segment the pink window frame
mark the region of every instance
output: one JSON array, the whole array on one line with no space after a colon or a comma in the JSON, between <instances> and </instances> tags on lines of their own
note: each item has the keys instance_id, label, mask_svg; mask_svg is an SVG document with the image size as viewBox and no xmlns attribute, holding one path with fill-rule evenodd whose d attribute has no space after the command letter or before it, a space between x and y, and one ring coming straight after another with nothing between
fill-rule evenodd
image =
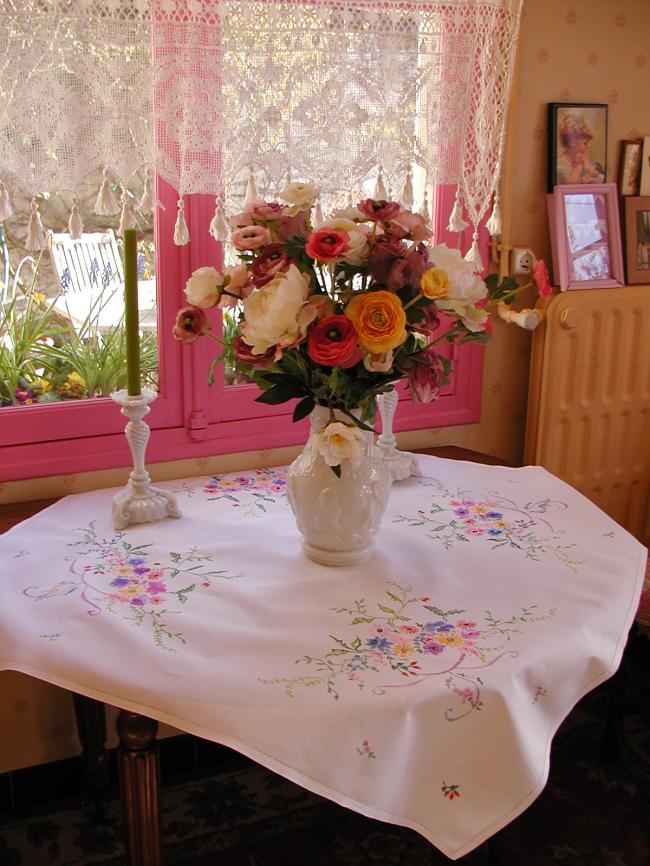
<instances>
[{"instance_id":1,"label":"pink window frame","mask_svg":"<svg viewBox=\"0 0 650 866\"><path fill-rule=\"evenodd\" d=\"M194 268L221 261L221 250L207 230L214 211L214 197L202 195L186 196L185 211L192 241L183 248L172 244L177 194L158 178L158 194L166 209L158 210L155 231L157 264L159 359L161 389L147 419L152 432L147 451L147 463L288 446L305 442L307 422L291 423L291 406L269 407L253 401L258 389L247 385L225 388L221 367L217 368L213 387L207 385L207 372L216 347L211 341L199 341L191 346L181 345L170 336L177 308L184 302L183 287ZM0 409L0 481L6 481L111 468L129 465L130 457L123 431L126 422L111 399L96 399L64 404L50 404ZM396 431L472 423L479 420L483 356L482 348L473 344L451 348L455 374L438 401L430 405L412 404L403 386L399 386L400 402L394 425ZM453 204L454 188L438 187L434 209L434 233L438 240L455 247L459 240L444 229ZM488 236L483 228L479 240L484 261L487 257ZM461 249L467 248L471 238L461 236Z\"/></svg>"}]
</instances>

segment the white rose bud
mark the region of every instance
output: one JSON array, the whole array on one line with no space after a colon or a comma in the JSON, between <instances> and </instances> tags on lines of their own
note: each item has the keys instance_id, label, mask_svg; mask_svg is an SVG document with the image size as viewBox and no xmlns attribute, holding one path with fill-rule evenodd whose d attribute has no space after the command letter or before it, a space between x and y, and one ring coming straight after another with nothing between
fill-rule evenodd
<instances>
[{"instance_id":1,"label":"white rose bud","mask_svg":"<svg viewBox=\"0 0 650 866\"><path fill-rule=\"evenodd\" d=\"M328 466L339 466L343 460L359 458L363 456L365 445L365 434L355 425L334 420L322 428L313 436L313 440L319 452Z\"/></svg>"},{"instance_id":2,"label":"white rose bud","mask_svg":"<svg viewBox=\"0 0 650 866\"><path fill-rule=\"evenodd\" d=\"M184 291L188 302L194 306L205 308L213 307L220 301L224 286L224 275L211 266L196 269L188 280Z\"/></svg>"}]
</instances>

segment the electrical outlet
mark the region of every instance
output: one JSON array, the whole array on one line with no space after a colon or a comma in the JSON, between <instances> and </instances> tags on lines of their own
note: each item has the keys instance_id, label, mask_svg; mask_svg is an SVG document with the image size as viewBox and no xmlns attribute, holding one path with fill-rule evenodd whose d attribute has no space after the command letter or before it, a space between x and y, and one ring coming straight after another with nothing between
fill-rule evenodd
<instances>
[{"instance_id":1,"label":"electrical outlet","mask_svg":"<svg viewBox=\"0 0 650 866\"><path fill-rule=\"evenodd\" d=\"M511 263L510 272L514 275L528 275L532 273L534 262L534 254L529 248L512 248L510 262Z\"/></svg>"}]
</instances>

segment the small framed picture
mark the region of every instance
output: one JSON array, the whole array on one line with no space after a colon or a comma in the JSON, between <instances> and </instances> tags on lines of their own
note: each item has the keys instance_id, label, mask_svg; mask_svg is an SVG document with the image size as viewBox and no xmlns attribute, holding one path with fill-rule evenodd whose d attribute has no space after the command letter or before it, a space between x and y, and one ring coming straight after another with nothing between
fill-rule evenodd
<instances>
[{"instance_id":1,"label":"small framed picture","mask_svg":"<svg viewBox=\"0 0 650 866\"><path fill-rule=\"evenodd\" d=\"M599 184L605 182L606 174L607 132L607 104L563 103L549 103L549 116L548 121L549 141L548 189L551 193L556 185L575 184Z\"/></svg>"},{"instance_id":2,"label":"small framed picture","mask_svg":"<svg viewBox=\"0 0 650 866\"><path fill-rule=\"evenodd\" d=\"M586 187L581 184L556 186L553 193L548 196L550 225L555 279L562 291L589 288L620 287L624 285L624 274L616 183L602 183Z\"/></svg>"},{"instance_id":3,"label":"small framed picture","mask_svg":"<svg viewBox=\"0 0 650 866\"><path fill-rule=\"evenodd\" d=\"M629 197L625 199L625 230L626 268L627 282L631 284L640 283L650 283L650 195L641 197Z\"/></svg>"},{"instance_id":4,"label":"small framed picture","mask_svg":"<svg viewBox=\"0 0 650 866\"><path fill-rule=\"evenodd\" d=\"M641 174L643 145L643 140L639 139L637 140L625 140L621 142L621 148L618 177L619 193L622 196L639 196Z\"/></svg>"},{"instance_id":5,"label":"small framed picture","mask_svg":"<svg viewBox=\"0 0 650 866\"><path fill-rule=\"evenodd\" d=\"M650 195L650 136L645 136L643 142L642 163L640 181L639 195L644 196Z\"/></svg>"}]
</instances>

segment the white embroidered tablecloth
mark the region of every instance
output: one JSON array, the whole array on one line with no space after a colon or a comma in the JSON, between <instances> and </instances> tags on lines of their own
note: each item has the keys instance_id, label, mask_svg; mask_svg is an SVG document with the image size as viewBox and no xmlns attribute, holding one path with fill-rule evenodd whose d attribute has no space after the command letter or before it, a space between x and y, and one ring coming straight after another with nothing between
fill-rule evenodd
<instances>
[{"instance_id":1,"label":"white embroidered tablecloth","mask_svg":"<svg viewBox=\"0 0 650 866\"><path fill-rule=\"evenodd\" d=\"M366 564L338 569L317 565L305 559L286 496L283 468L161 484L177 493L184 518L112 531L110 489L68 497L0 537L0 665L146 715L234 748L301 785L367 815L416 829L452 859L468 852L523 811L543 789L547 776L551 737L577 700L616 671L638 601L645 567L645 548L580 494L541 468L508 469L420 456L421 476L395 484L372 559Z\"/></svg>"}]
</instances>

